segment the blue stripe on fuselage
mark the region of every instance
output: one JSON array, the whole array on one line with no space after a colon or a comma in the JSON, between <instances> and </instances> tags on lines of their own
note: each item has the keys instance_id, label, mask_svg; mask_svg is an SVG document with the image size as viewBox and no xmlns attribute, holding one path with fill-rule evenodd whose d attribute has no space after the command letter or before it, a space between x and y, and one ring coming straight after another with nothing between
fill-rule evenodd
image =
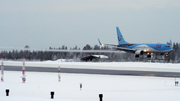
<instances>
[{"instance_id":1,"label":"blue stripe on fuselage","mask_svg":"<svg viewBox=\"0 0 180 101\"><path fill-rule=\"evenodd\" d=\"M170 45L166 44L157 43L159 44L130 44L118 45L118 47L120 47L130 49L134 49L135 47L143 48L141 49L145 48L144 49L149 48L149 47L154 49L155 50L172 50L172 46L171 48ZM141 46L142 46L143 47L141 47ZM145 46L146 46L147 47L145 47Z\"/></svg>"}]
</instances>

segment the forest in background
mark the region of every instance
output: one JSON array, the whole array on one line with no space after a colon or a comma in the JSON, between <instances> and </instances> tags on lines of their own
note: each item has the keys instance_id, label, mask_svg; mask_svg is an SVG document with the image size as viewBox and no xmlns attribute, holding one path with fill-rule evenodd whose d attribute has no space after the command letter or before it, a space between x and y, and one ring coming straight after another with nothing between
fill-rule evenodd
<instances>
[{"instance_id":1,"label":"forest in background","mask_svg":"<svg viewBox=\"0 0 180 101\"><path fill-rule=\"evenodd\" d=\"M139 60L136 59L134 54L132 53L93 53L87 53L69 52L51 52L33 51L25 51L25 55L26 61L43 61L50 60L65 59L69 60L70 59L74 61L74 62L78 62L81 61L81 58L86 56L93 55L104 55L108 56L108 59L102 61L107 62L118 62L141 61L146 61L144 62L148 61L143 59ZM165 58L164 62L171 63L180 63L180 43L173 43L173 50L169 55L169 56ZM21 60L23 57L23 50L20 51L14 50L10 51L3 51L3 58L6 60ZM105 47L101 47L97 45L93 45L95 46L93 47L88 44L85 46L84 46L82 50L106 50L109 48ZM58 50L67 50L68 48L67 46L63 45L59 48L49 47L49 49ZM74 47L70 47L69 50L79 50L81 49L76 46Z\"/></svg>"}]
</instances>

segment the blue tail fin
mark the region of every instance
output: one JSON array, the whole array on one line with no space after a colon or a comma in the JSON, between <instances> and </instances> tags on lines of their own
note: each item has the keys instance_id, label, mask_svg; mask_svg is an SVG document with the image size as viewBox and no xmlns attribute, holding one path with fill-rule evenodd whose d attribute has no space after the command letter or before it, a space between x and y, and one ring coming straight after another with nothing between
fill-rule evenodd
<instances>
[{"instance_id":1,"label":"blue tail fin","mask_svg":"<svg viewBox=\"0 0 180 101\"><path fill-rule=\"evenodd\" d=\"M125 41L118 27L116 27L117 32L118 44L120 45L125 44L129 44L129 43Z\"/></svg>"}]
</instances>

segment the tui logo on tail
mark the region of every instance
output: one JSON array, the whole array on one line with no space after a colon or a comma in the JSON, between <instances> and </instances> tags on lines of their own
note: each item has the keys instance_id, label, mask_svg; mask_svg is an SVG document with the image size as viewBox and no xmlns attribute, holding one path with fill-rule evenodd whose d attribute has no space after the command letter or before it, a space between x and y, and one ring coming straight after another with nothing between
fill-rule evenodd
<instances>
[{"instance_id":1,"label":"tui logo on tail","mask_svg":"<svg viewBox=\"0 0 180 101\"><path fill-rule=\"evenodd\" d=\"M120 45L123 44L129 44L129 43L125 41L118 27L116 27L117 33L118 44Z\"/></svg>"},{"instance_id":2,"label":"tui logo on tail","mask_svg":"<svg viewBox=\"0 0 180 101\"><path fill-rule=\"evenodd\" d=\"M121 38L118 37L118 40L121 41ZM122 38L122 35L121 36Z\"/></svg>"},{"instance_id":3,"label":"tui logo on tail","mask_svg":"<svg viewBox=\"0 0 180 101\"><path fill-rule=\"evenodd\" d=\"M118 40L121 41L121 38L118 37Z\"/></svg>"}]
</instances>

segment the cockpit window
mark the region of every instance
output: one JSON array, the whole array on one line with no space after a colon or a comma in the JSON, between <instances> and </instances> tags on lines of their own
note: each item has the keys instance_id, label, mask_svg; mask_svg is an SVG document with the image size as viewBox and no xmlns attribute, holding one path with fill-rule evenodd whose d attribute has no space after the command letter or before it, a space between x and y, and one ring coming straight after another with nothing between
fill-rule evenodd
<instances>
[{"instance_id":1,"label":"cockpit window","mask_svg":"<svg viewBox=\"0 0 180 101\"><path fill-rule=\"evenodd\" d=\"M167 48L171 46L165 46Z\"/></svg>"}]
</instances>

